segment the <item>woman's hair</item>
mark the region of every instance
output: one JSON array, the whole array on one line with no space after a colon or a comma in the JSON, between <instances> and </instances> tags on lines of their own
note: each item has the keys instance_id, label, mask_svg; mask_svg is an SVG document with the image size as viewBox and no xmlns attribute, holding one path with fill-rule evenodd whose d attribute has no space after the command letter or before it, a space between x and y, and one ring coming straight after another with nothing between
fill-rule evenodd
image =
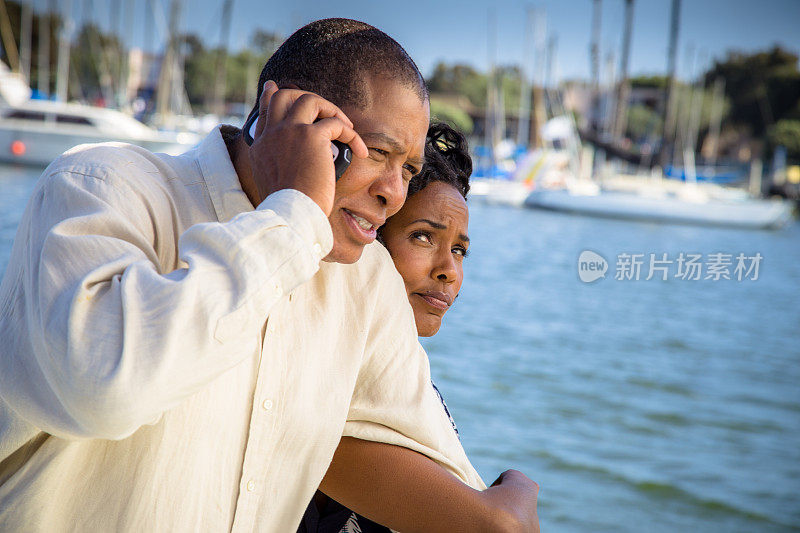
<instances>
[{"instance_id":1,"label":"woman's hair","mask_svg":"<svg viewBox=\"0 0 800 533\"><path fill-rule=\"evenodd\" d=\"M447 124L442 122L430 124L427 135L425 150L425 160L422 171L410 180L407 195L407 199L423 189L432 182L441 182L451 185L466 199L470 187L469 180L472 170L472 160L468 150L468 144L464 135ZM382 233L385 224L377 230L377 240L385 245Z\"/></svg>"},{"instance_id":2,"label":"woman's hair","mask_svg":"<svg viewBox=\"0 0 800 533\"><path fill-rule=\"evenodd\" d=\"M447 124L439 122L431 124L427 134L425 150L425 161L422 171L410 180L407 197L411 196L423 189L431 182L440 181L451 185L457 189L466 200L470 188L469 179L472 172L472 160L468 150L468 144L464 135Z\"/></svg>"}]
</instances>

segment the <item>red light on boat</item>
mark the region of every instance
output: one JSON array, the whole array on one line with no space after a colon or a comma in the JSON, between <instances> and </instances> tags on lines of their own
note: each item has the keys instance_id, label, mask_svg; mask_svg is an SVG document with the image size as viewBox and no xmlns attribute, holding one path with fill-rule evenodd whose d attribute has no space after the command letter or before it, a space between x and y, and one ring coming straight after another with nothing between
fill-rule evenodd
<instances>
[{"instance_id":1,"label":"red light on boat","mask_svg":"<svg viewBox=\"0 0 800 533\"><path fill-rule=\"evenodd\" d=\"M20 140L16 140L11 143L10 149L11 153L15 156L20 156L24 155L26 151L26 147L24 143Z\"/></svg>"}]
</instances>

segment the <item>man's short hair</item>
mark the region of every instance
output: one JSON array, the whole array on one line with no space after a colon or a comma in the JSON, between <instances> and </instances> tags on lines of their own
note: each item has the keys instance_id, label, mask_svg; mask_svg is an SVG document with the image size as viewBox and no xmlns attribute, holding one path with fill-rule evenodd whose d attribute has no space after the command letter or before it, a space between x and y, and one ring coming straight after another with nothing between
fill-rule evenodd
<instances>
[{"instance_id":1,"label":"man's short hair","mask_svg":"<svg viewBox=\"0 0 800 533\"><path fill-rule=\"evenodd\" d=\"M258 101L266 81L273 80L280 86L284 84L293 84L303 90L315 93L339 106L348 105L362 108L369 104L368 93L365 83L369 75L379 75L402 83L418 93L421 100L427 99L428 95L424 80L417 66L400 44L383 32L365 23L350 19L330 18L313 22L299 29L286 40L267 61L259 77L256 102L250 116L258 112Z\"/></svg>"}]
</instances>

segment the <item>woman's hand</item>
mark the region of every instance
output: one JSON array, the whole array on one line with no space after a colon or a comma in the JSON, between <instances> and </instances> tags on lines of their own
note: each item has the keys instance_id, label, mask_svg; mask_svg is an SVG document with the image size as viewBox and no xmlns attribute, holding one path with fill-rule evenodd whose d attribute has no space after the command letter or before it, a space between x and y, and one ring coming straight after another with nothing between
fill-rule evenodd
<instances>
[{"instance_id":1,"label":"woman's hand","mask_svg":"<svg viewBox=\"0 0 800 533\"><path fill-rule=\"evenodd\" d=\"M488 506L502 511L500 521L506 524L502 527L502 531L515 531L536 533L540 532L537 511L537 502L539 485L517 470L507 470L500 475L489 488L483 492L483 497L490 499Z\"/></svg>"}]
</instances>

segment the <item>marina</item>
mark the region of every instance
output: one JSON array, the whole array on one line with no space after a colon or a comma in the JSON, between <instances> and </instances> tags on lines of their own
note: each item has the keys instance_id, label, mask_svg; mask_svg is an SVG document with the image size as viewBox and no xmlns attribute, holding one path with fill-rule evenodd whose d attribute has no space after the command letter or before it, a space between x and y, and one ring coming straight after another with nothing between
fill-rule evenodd
<instances>
[{"instance_id":1,"label":"marina","mask_svg":"<svg viewBox=\"0 0 800 533\"><path fill-rule=\"evenodd\" d=\"M29 0L0 0L0 277L5 273L20 218L42 172L56 156L81 143L123 142L174 155L187 151L218 123L244 124L255 98L260 67L306 16L370 17L412 42L427 88L431 119L449 123L468 135L473 169L470 185L468 254L463 250L464 282L437 335L419 339L429 355L431 376L446 403L467 456L487 485L508 468L518 469L540 485L537 508L542 532L678 532L800 532L800 94L800 46L793 28L767 32L774 45L721 21L726 48L710 49L705 33L725 11L748 13L760 24L760 10L746 2L695 3L671 0L657 7L632 0L588 0L534 4L459 6L466 14L453 23L452 8L424 4L425 16L410 20L388 10L346 4L290 13L276 9L255 27L253 12L232 0L78 2L44 8ZM796 5L780 0L770 7L772 26L800 16ZM445 34L467 51L465 57L448 56ZM576 56L585 64L588 43L588 69L575 74ZM273 399L265 399L262 411L275 413ZM241 491L258 493L251 478Z\"/></svg>"},{"instance_id":2,"label":"marina","mask_svg":"<svg viewBox=\"0 0 800 533\"><path fill-rule=\"evenodd\" d=\"M798 293L800 282L800 225L796 221L777 231L766 232L609 220L470 202L470 247L461 294L438 335L425 341L435 379L459 428L463 444L484 479L490 480L510 466L532 474L540 485L540 516L543 530L571 533L590 531L607 532L672 531L790 532L800 529L800 351ZM677 278L615 281L613 256L625 252L679 253L698 250L753 254L758 250L764 257L757 280L681 280ZM17 222L41 169L0 165L0 272L4 272ZM577 257L585 249L596 250L611 263L605 278L588 285L577 276Z\"/></svg>"}]
</instances>

